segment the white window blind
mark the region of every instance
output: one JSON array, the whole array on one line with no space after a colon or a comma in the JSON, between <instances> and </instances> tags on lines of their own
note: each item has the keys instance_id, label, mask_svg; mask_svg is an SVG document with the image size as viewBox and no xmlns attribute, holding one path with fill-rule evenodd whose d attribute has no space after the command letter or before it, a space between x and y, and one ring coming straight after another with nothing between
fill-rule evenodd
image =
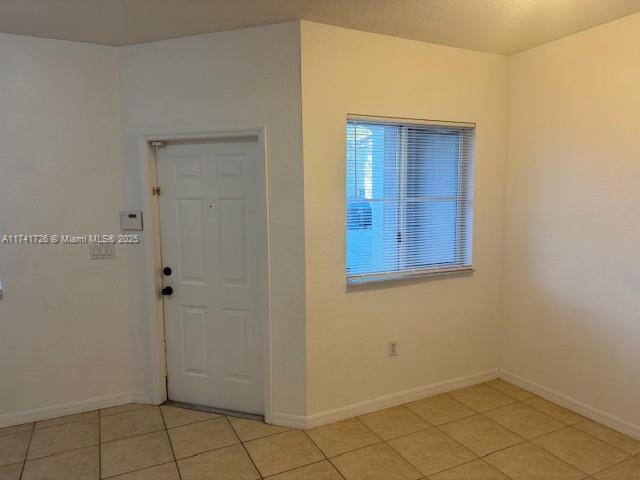
<instances>
[{"instance_id":1,"label":"white window blind","mask_svg":"<svg viewBox=\"0 0 640 480\"><path fill-rule=\"evenodd\" d=\"M352 284L466 270L472 268L472 213L473 144L474 124L423 122L356 117L350 116L347 121L346 134L346 269L347 283Z\"/></svg>"}]
</instances>

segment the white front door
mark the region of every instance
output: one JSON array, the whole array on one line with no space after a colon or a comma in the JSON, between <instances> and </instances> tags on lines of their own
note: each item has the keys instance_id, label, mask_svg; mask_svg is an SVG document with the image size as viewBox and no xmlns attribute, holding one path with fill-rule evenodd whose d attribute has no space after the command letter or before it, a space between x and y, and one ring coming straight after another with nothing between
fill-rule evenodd
<instances>
[{"instance_id":1,"label":"white front door","mask_svg":"<svg viewBox=\"0 0 640 480\"><path fill-rule=\"evenodd\" d=\"M164 295L165 332L167 348L168 398L172 400L258 414L264 414L265 330L267 310L267 247L265 173L264 163L257 138L190 143L171 143L157 150L163 274L163 286L172 288L173 293Z\"/></svg>"}]
</instances>

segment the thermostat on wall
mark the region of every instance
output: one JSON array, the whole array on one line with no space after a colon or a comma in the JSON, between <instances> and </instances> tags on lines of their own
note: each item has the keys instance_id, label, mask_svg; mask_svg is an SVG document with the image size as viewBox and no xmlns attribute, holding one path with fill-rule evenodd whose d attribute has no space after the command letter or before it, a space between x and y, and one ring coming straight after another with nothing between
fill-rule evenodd
<instances>
[{"instance_id":1,"label":"thermostat on wall","mask_svg":"<svg viewBox=\"0 0 640 480\"><path fill-rule=\"evenodd\" d=\"M122 231L143 231L143 226L142 211L120 211L120 223Z\"/></svg>"}]
</instances>

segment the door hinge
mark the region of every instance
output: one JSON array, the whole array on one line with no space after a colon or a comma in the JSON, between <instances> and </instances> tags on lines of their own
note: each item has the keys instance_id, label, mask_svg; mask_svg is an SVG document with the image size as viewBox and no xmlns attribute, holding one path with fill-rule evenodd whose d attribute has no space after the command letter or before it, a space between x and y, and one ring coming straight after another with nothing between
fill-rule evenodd
<instances>
[{"instance_id":1,"label":"door hinge","mask_svg":"<svg viewBox=\"0 0 640 480\"><path fill-rule=\"evenodd\" d=\"M151 141L150 143L153 147L158 148L165 148L167 145L168 144L164 141Z\"/></svg>"},{"instance_id":2,"label":"door hinge","mask_svg":"<svg viewBox=\"0 0 640 480\"><path fill-rule=\"evenodd\" d=\"M152 188L152 195L155 196L159 196L161 192L160 186L155 186L153 187Z\"/></svg>"}]
</instances>

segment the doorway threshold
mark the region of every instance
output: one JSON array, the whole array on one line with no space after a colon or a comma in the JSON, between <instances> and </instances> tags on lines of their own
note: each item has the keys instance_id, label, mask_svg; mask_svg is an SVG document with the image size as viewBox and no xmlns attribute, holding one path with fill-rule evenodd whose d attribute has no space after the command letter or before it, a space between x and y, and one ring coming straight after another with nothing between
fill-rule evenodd
<instances>
[{"instance_id":1,"label":"doorway threshold","mask_svg":"<svg viewBox=\"0 0 640 480\"><path fill-rule=\"evenodd\" d=\"M163 405L211 413L227 416L235 417L264 422L264 416L260 415L213 407L206 406L176 401L168 400L161 405Z\"/></svg>"}]
</instances>

